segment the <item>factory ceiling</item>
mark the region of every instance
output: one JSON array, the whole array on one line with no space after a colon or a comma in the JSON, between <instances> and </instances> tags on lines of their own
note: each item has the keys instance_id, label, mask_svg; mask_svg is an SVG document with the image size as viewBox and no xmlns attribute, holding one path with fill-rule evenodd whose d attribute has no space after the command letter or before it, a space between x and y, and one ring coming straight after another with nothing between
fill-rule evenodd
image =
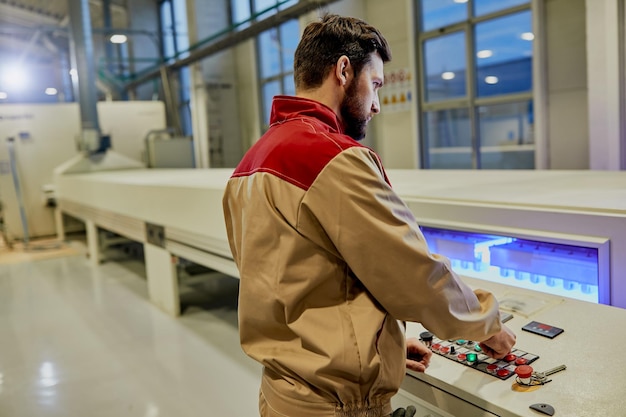
<instances>
[{"instance_id":1,"label":"factory ceiling","mask_svg":"<svg viewBox=\"0 0 626 417\"><path fill-rule=\"evenodd\" d=\"M0 0L0 56L4 59L11 57L21 62L44 62L55 59L59 48L67 44L69 29L68 0ZM127 27L126 0L109 0L110 5L111 27ZM104 29L104 15L103 0L88 0L93 29Z\"/></svg>"}]
</instances>

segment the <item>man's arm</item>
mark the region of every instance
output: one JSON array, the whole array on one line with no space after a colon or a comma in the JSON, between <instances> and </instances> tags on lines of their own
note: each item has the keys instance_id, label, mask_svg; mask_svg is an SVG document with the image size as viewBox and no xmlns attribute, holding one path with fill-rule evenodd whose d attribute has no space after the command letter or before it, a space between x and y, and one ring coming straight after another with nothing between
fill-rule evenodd
<instances>
[{"instance_id":1,"label":"man's arm","mask_svg":"<svg viewBox=\"0 0 626 417\"><path fill-rule=\"evenodd\" d=\"M307 192L301 210L314 218L350 268L373 296L397 320L419 322L440 338L462 338L479 341L486 340L501 332L498 303L490 293L478 290L474 292L453 272L447 258L430 253L427 244L411 211L386 182L383 170L374 154L363 148L352 148L341 153L326 167ZM315 240L319 228L300 231Z\"/></svg>"}]
</instances>

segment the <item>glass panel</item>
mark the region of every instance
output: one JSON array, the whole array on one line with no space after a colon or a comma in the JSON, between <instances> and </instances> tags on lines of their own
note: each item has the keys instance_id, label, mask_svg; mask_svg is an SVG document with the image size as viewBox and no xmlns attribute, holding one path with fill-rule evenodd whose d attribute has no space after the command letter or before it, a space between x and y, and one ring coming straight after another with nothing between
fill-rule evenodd
<instances>
[{"instance_id":1,"label":"glass panel","mask_svg":"<svg viewBox=\"0 0 626 417\"><path fill-rule=\"evenodd\" d=\"M188 28L187 24L186 5L185 0L173 0L174 8L174 14L176 37L176 44L177 52L187 51L189 47ZM189 52L184 52L186 53L178 55L178 59L183 58L189 55Z\"/></svg>"},{"instance_id":2,"label":"glass panel","mask_svg":"<svg viewBox=\"0 0 626 417\"><path fill-rule=\"evenodd\" d=\"M596 303L599 303L599 257L597 248L544 242L522 239L511 236L504 236L458 231L427 227L420 227L432 252L442 254L450 259L453 269L460 274L490 281Z\"/></svg>"},{"instance_id":3,"label":"glass panel","mask_svg":"<svg viewBox=\"0 0 626 417\"><path fill-rule=\"evenodd\" d=\"M467 20L467 0L422 0L420 3L421 8L422 26L422 31L428 31L447 26L451 24Z\"/></svg>"},{"instance_id":4,"label":"glass panel","mask_svg":"<svg viewBox=\"0 0 626 417\"><path fill-rule=\"evenodd\" d=\"M247 20L250 18L251 14L250 8L250 4L249 0L231 0L231 4L233 24L237 24ZM242 25L238 28L242 28L247 26Z\"/></svg>"},{"instance_id":5,"label":"glass panel","mask_svg":"<svg viewBox=\"0 0 626 417\"><path fill-rule=\"evenodd\" d=\"M191 115L189 107L191 92L191 78L190 67L182 67L179 72L179 99L182 104L181 111L181 127L184 135L192 135L192 128Z\"/></svg>"},{"instance_id":6,"label":"glass panel","mask_svg":"<svg viewBox=\"0 0 626 417\"><path fill-rule=\"evenodd\" d=\"M174 41L173 36L173 23L171 11L171 6L169 2L165 2L160 5L161 25L161 29L163 33L163 37L162 41L163 45L163 51L165 58L172 58L175 53Z\"/></svg>"},{"instance_id":7,"label":"glass panel","mask_svg":"<svg viewBox=\"0 0 626 417\"><path fill-rule=\"evenodd\" d=\"M485 169L534 169L534 156L535 152L533 130L533 111L532 101L518 102L478 107L478 116L480 132L480 153L481 167Z\"/></svg>"},{"instance_id":8,"label":"glass panel","mask_svg":"<svg viewBox=\"0 0 626 417\"><path fill-rule=\"evenodd\" d=\"M465 32L458 32L451 34L431 39L424 41L424 60L426 79L425 95L426 101L435 101L458 97L464 97L466 94L466 61Z\"/></svg>"},{"instance_id":9,"label":"glass panel","mask_svg":"<svg viewBox=\"0 0 626 417\"><path fill-rule=\"evenodd\" d=\"M254 7L255 13L259 13L277 4L277 0L255 0ZM257 16L257 20L261 20L267 17L276 13L278 9L272 9L267 12Z\"/></svg>"},{"instance_id":10,"label":"glass panel","mask_svg":"<svg viewBox=\"0 0 626 417\"><path fill-rule=\"evenodd\" d=\"M531 28L531 14L529 10L504 17L491 20L476 25L476 52L477 80L477 96L482 97L503 94L532 91L532 41L534 37Z\"/></svg>"},{"instance_id":11,"label":"glass panel","mask_svg":"<svg viewBox=\"0 0 626 417\"><path fill-rule=\"evenodd\" d=\"M427 167L435 169L473 169L472 162L471 133L468 109L450 109L448 110L434 111L425 113L426 139L426 152L428 160Z\"/></svg>"},{"instance_id":12,"label":"glass panel","mask_svg":"<svg viewBox=\"0 0 626 417\"><path fill-rule=\"evenodd\" d=\"M281 72L280 63L280 46L278 40L278 33L276 28L272 28L260 34L258 38L259 52L261 67L261 72L260 74L261 78L266 78L277 75Z\"/></svg>"},{"instance_id":13,"label":"glass panel","mask_svg":"<svg viewBox=\"0 0 626 417\"><path fill-rule=\"evenodd\" d=\"M269 125L271 110L272 100L274 96L280 94L281 90L280 81L276 80L277 81L273 81L265 83L262 88L263 110L264 117L263 122L267 125Z\"/></svg>"},{"instance_id":14,"label":"glass panel","mask_svg":"<svg viewBox=\"0 0 626 417\"><path fill-rule=\"evenodd\" d=\"M283 80L284 89L283 94L288 95L295 95L295 86L292 72L291 74L285 76Z\"/></svg>"},{"instance_id":15,"label":"glass panel","mask_svg":"<svg viewBox=\"0 0 626 417\"><path fill-rule=\"evenodd\" d=\"M298 0L291 0L286 2L279 7L279 10L283 10L288 8L298 3ZM282 0L278 2L280 3L281 1L285 1L283 0Z\"/></svg>"},{"instance_id":16,"label":"glass panel","mask_svg":"<svg viewBox=\"0 0 626 417\"><path fill-rule=\"evenodd\" d=\"M291 20L286 22L280 26L280 37L282 45L283 72L293 71L294 56L300 37L299 24L297 20Z\"/></svg>"},{"instance_id":17,"label":"glass panel","mask_svg":"<svg viewBox=\"0 0 626 417\"><path fill-rule=\"evenodd\" d=\"M511 7L529 3L529 0L474 0L474 16L481 16L490 13L503 10Z\"/></svg>"}]
</instances>

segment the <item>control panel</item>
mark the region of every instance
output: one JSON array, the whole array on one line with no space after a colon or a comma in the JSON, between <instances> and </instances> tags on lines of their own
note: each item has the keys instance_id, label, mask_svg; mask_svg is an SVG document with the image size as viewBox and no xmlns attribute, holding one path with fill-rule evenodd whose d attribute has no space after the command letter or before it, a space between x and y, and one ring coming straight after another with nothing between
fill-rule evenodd
<instances>
[{"instance_id":1,"label":"control panel","mask_svg":"<svg viewBox=\"0 0 626 417\"><path fill-rule=\"evenodd\" d=\"M490 357L483 353L481 348L477 342L466 340L441 340L426 331L420 335L423 342L430 348L433 353L503 380L507 379L514 375L517 367L530 364L537 360L540 356L518 349L514 349L502 359L495 359Z\"/></svg>"}]
</instances>

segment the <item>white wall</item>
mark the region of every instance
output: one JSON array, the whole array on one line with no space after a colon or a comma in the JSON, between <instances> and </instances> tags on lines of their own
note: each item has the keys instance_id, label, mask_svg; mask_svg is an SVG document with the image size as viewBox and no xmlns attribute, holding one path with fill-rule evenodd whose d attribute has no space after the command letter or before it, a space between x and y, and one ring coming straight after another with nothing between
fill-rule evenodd
<instances>
[{"instance_id":1,"label":"white wall","mask_svg":"<svg viewBox=\"0 0 626 417\"><path fill-rule=\"evenodd\" d=\"M112 149L118 153L140 162L146 163L145 148L145 138L150 131L166 129L165 107L163 102L157 101L106 101L97 103L98 116L101 132L111 136Z\"/></svg>"},{"instance_id":2,"label":"white wall","mask_svg":"<svg viewBox=\"0 0 626 417\"><path fill-rule=\"evenodd\" d=\"M197 95L205 101L202 105L205 118L202 122L209 138L209 143L213 154L209 166L214 167L235 167L243 152L240 124L239 109L236 86L237 82L236 73L236 49L232 48L207 57L200 62L202 79L192 87L196 89L204 89L203 93ZM193 1L196 36L198 41L202 41L225 29L230 25L228 12L228 0L188 0Z\"/></svg>"},{"instance_id":3,"label":"white wall","mask_svg":"<svg viewBox=\"0 0 626 417\"><path fill-rule=\"evenodd\" d=\"M402 69L409 69L412 81L412 97L416 97L414 59L415 43L413 39L413 2L404 0L389 0L385 2L366 0L367 21L380 30L387 40L392 50L392 61L385 65L385 74ZM414 99L408 109L391 112L385 112L385 107L374 120L373 127L376 131L376 142L375 147L387 169L409 169L418 167L417 114L417 108Z\"/></svg>"},{"instance_id":4,"label":"white wall","mask_svg":"<svg viewBox=\"0 0 626 417\"><path fill-rule=\"evenodd\" d=\"M620 131L620 98L619 83L624 74L620 74L619 61L620 46L618 29L618 0L586 0L587 12L586 30L587 34L587 62L589 90L588 99L590 145L589 149L590 169L617 170L626 168L622 166L621 155L625 154L626 143L620 137L625 133ZM623 39L620 47L623 48Z\"/></svg>"},{"instance_id":5,"label":"white wall","mask_svg":"<svg viewBox=\"0 0 626 417\"><path fill-rule=\"evenodd\" d=\"M548 146L549 169L589 169L589 124L587 94L587 64L585 18L585 0L550 0L545 3L546 21L545 29L547 54Z\"/></svg>"},{"instance_id":6,"label":"white wall","mask_svg":"<svg viewBox=\"0 0 626 417\"><path fill-rule=\"evenodd\" d=\"M5 206L5 219L9 233L12 238L20 238L24 237L20 212L20 205L10 168L10 148L5 140L9 137L14 137L21 132L28 133L28 138L16 140L13 145L30 237L48 236L56 234L54 219L52 209L44 206L42 187L53 183L53 170L78 154L78 141L81 130L81 123L78 103L54 103L56 104L0 105L0 198ZM102 133L111 135L113 149L118 153L130 158L140 161L144 150L144 139L149 130L166 128L163 102L147 101L142 102L114 101L98 103L98 115Z\"/></svg>"},{"instance_id":7,"label":"white wall","mask_svg":"<svg viewBox=\"0 0 626 417\"><path fill-rule=\"evenodd\" d=\"M238 110L240 118L241 144L244 150L248 149L257 141L261 134L261 109L258 94L258 72L256 64L255 48L255 44L254 40L248 40L235 47L236 77L235 86L237 94Z\"/></svg>"},{"instance_id":8,"label":"white wall","mask_svg":"<svg viewBox=\"0 0 626 417\"><path fill-rule=\"evenodd\" d=\"M20 205L10 168L10 149L6 138L15 137L21 132L29 134L27 138L15 140L13 147L18 174L19 185L27 221L29 237L46 236L55 234L54 213L52 208L45 207L43 196L42 187L53 183L53 169L62 163L67 161L77 153L76 139L81 131L79 106L75 103L62 104L18 105L0 104L0 197L4 205L6 227L10 238L20 238L24 237L20 212Z\"/></svg>"}]
</instances>

